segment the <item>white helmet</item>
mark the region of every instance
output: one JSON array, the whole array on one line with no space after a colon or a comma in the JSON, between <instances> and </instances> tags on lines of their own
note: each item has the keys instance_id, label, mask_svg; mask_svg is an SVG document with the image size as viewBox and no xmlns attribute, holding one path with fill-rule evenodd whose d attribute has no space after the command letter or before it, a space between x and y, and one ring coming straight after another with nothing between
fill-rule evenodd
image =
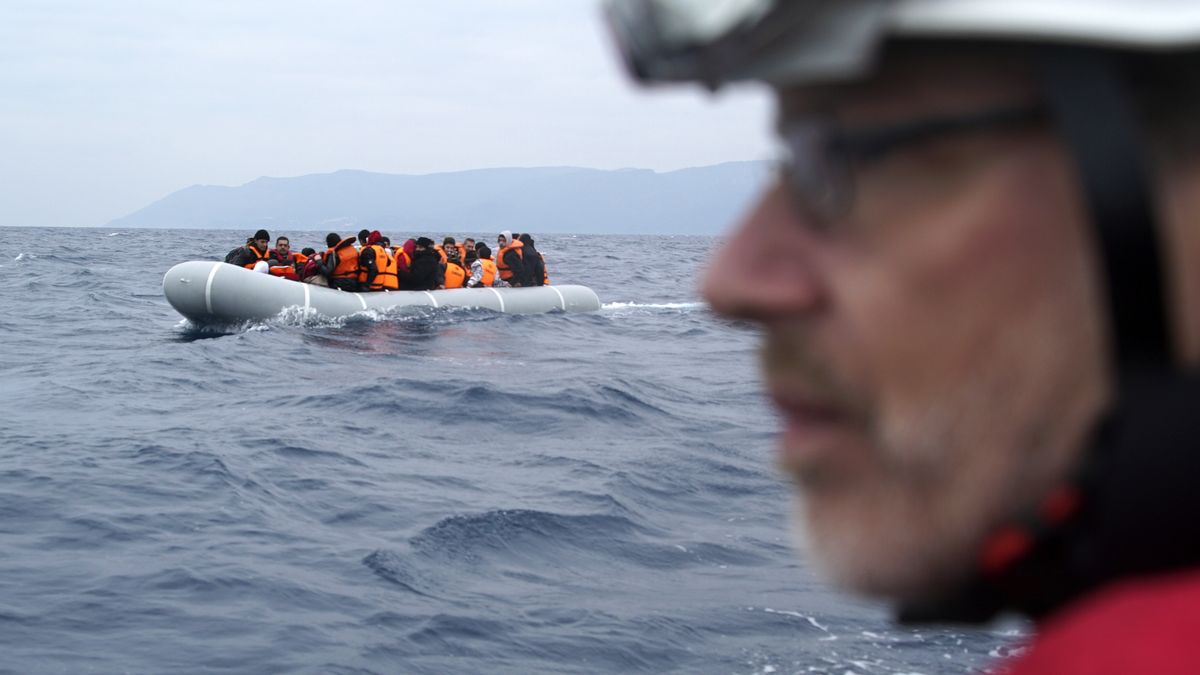
<instances>
[{"instance_id":1,"label":"white helmet","mask_svg":"<svg viewBox=\"0 0 1200 675\"><path fill-rule=\"evenodd\" d=\"M821 80L854 79L869 71L874 54L885 39L969 38L1099 46L1138 51L1167 51L1200 46L1200 3L1188 0L892 0L606 0L607 17L631 71L642 81L697 80L713 88L730 81L752 79L781 84L797 84Z\"/></svg>"}]
</instances>

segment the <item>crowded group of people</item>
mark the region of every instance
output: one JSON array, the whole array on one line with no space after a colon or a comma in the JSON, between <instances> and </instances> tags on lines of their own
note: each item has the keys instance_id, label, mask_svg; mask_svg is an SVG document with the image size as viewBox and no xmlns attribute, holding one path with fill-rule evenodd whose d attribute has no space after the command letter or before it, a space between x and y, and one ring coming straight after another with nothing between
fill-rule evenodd
<instances>
[{"instance_id":1,"label":"crowded group of people","mask_svg":"<svg viewBox=\"0 0 1200 675\"><path fill-rule=\"evenodd\" d=\"M424 235L395 245L378 231L361 230L356 237L329 233L325 240L325 250L319 251L310 247L294 252L287 237L279 236L271 249L269 232L260 229L241 246L228 253L224 262L289 279L354 292L406 290L428 290L485 287L523 287L549 285L549 280L544 259L528 233L515 234L506 230L498 233L496 253L486 243L467 237L459 244L454 237L446 236L440 245Z\"/></svg>"}]
</instances>

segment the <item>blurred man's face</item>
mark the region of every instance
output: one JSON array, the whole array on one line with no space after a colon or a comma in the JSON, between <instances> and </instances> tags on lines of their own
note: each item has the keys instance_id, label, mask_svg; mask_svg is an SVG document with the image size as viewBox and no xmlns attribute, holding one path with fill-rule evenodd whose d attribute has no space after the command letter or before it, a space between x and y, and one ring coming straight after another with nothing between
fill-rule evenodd
<instances>
[{"instance_id":1,"label":"blurred man's face","mask_svg":"<svg viewBox=\"0 0 1200 675\"><path fill-rule=\"evenodd\" d=\"M857 589L902 600L924 597L962 579L986 533L1038 499L1065 475L1108 394L1108 376L1095 270L1074 177L1063 150L1046 124L1031 122L928 137L902 146L848 171L849 197L833 219L817 219L814 193L799 193L786 178L767 192L717 255L704 291L717 313L757 322L764 332L763 375L783 422L778 461L800 488L802 517L813 552L835 577ZM870 83L852 89L780 91L780 130L795 129L816 112L846 131L892 128L914 122L967 116L1036 102L1036 91L1018 65L972 55L956 58L911 55Z\"/></svg>"},{"instance_id":2,"label":"blurred man's face","mask_svg":"<svg viewBox=\"0 0 1200 675\"><path fill-rule=\"evenodd\" d=\"M269 240L265 239L255 239L254 244L255 248L264 253L268 250L269 246Z\"/></svg>"},{"instance_id":3,"label":"blurred man's face","mask_svg":"<svg viewBox=\"0 0 1200 675\"><path fill-rule=\"evenodd\" d=\"M497 240L497 242L498 246L502 248L507 245L507 239L503 236L499 236Z\"/></svg>"},{"instance_id":4,"label":"blurred man's face","mask_svg":"<svg viewBox=\"0 0 1200 675\"><path fill-rule=\"evenodd\" d=\"M290 249L290 242L285 239L277 240L276 250L282 254L287 254Z\"/></svg>"}]
</instances>

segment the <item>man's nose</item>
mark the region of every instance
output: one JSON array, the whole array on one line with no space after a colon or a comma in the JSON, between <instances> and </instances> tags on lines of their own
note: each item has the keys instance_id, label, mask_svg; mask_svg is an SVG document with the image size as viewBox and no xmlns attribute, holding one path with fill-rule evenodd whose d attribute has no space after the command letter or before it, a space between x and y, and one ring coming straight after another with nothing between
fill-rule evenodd
<instances>
[{"instance_id":1,"label":"man's nose","mask_svg":"<svg viewBox=\"0 0 1200 675\"><path fill-rule=\"evenodd\" d=\"M817 259L818 237L800 215L783 188L777 186L768 190L750 212L730 234L711 260L704 275L703 292L713 310L726 317L759 321L797 317L817 310L827 300Z\"/></svg>"}]
</instances>

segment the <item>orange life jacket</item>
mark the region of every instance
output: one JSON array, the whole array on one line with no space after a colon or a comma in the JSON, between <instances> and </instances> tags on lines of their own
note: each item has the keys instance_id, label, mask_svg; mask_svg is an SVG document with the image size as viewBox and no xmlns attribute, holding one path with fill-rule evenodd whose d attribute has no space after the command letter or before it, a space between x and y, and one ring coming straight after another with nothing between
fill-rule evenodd
<instances>
[{"instance_id":1,"label":"orange life jacket","mask_svg":"<svg viewBox=\"0 0 1200 675\"><path fill-rule=\"evenodd\" d=\"M467 277L466 273L462 266L453 262L448 262L445 272L445 288L449 289L454 288L462 288Z\"/></svg>"},{"instance_id":2,"label":"orange life jacket","mask_svg":"<svg viewBox=\"0 0 1200 675\"><path fill-rule=\"evenodd\" d=\"M380 290L384 288L384 274L387 267L389 258L384 248L378 244L375 244L364 247L363 251L370 249L374 252L376 269L377 273L374 279L368 287L372 290ZM367 268L360 265L358 273L358 280L361 285L367 285L367 278L368 272Z\"/></svg>"},{"instance_id":3,"label":"orange life jacket","mask_svg":"<svg viewBox=\"0 0 1200 675\"><path fill-rule=\"evenodd\" d=\"M267 255L268 264L270 265L268 271L271 275L296 280L297 276L296 272L298 267L302 267L307 261L308 257L299 253L289 252L289 259L279 259L277 251L269 251Z\"/></svg>"},{"instance_id":4,"label":"orange life jacket","mask_svg":"<svg viewBox=\"0 0 1200 675\"><path fill-rule=\"evenodd\" d=\"M380 246L376 246L376 261L378 272L372 285L371 288L377 290L381 289L386 290L398 290L399 286L398 279L398 267L396 259L390 252Z\"/></svg>"},{"instance_id":5,"label":"orange life jacket","mask_svg":"<svg viewBox=\"0 0 1200 675\"><path fill-rule=\"evenodd\" d=\"M334 247L326 252L326 256L337 254L337 265L330 276L330 280L339 279L353 279L358 277L358 252L353 246L353 242L357 241L355 237L347 237L341 241Z\"/></svg>"},{"instance_id":6,"label":"orange life jacket","mask_svg":"<svg viewBox=\"0 0 1200 675\"><path fill-rule=\"evenodd\" d=\"M479 260L483 269L483 273L481 279L481 285L487 287L491 287L494 283L498 272L496 263L490 258L480 258Z\"/></svg>"},{"instance_id":7,"label":"orange life jacket","mask_svg":"<svg viewBox=\"0 0 1200 675\"><path fill-rule=\"evenodd\" d=\"M466 261L466 248L464 244L456 244L455 246L459 252L459 261Z\"/></svg>"},{"instance_id":8,"label":"orange life jacket","mask_svg":"<svg viewBox=\"0 0 1200 675\"><path fill-rule=\"evenodd\" d=\"M269 253L261 253L255 246L248 244L245 248L249 249L256 257L256 260L242 266L248 269L253 270L257 263L257 262L266 260Z\"/></svg>"},{"instance_id":9,"label":"orange life jacket","mask_svg":"<svg viewBox=\"0 0 1200 675\"><path fill-rule=\"evenodd\" d=\"M495 259L496 263L501 279L507 281L514 277L514 273L507 265L504 260L505 253L510 250L515 250L523 261L523 244L519 239L508 243L496 254Z\"/></svg>"},{"instance_id":10,"label":"orange life jacket","mask_svg":"<svg viewBox=\"0 0 1200 675\"><path fill-rule=\"evenodd\" d=\"M411 256L404 250L402 246L393 246L391 249L397 263L398 268L402 260L406 269L411 267Z\"/></svg>"},{"instance_id":11,"label":"orange life jacket","mask_svg":"<svg viewBox=\"0 0 1200 675\"><path fill-rule=\"evenodd\" d=\"M434 247L437 252L440 258L443 265L447 263L448 259L443 246L444 245L438 244Z\"/></svg>"}]
</instances>

